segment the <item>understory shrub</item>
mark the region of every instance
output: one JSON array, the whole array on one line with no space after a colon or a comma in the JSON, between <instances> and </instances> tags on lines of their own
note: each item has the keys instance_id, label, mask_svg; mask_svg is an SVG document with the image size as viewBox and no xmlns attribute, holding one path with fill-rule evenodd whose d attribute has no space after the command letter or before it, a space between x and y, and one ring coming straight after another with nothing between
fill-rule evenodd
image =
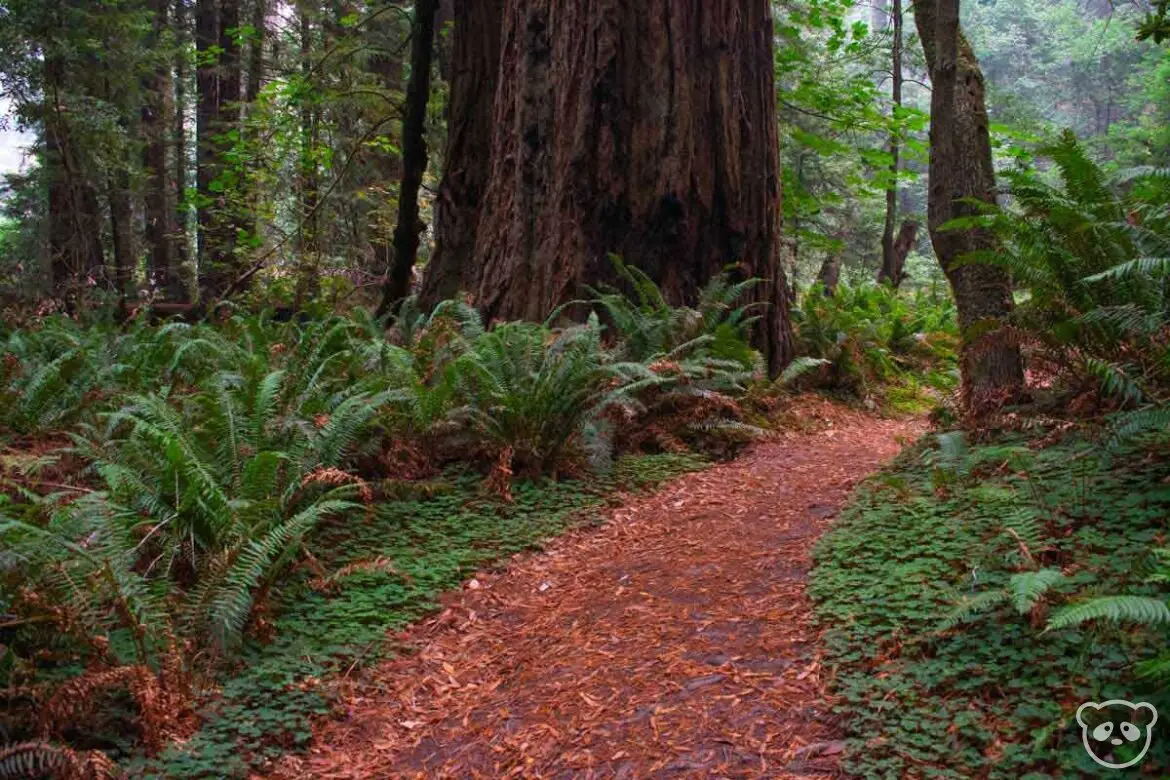
<instances>
[{"instance_id":1,"label":"understory shrub","mask_svg":"<svg viewBox=\"0 0 1170 780\"><path fill-rule=\"evenodd\" d=\"M816 378L828 389L867 398L873 396L902 402L913 408L920 391L928 388L936 393L947 392L957 385L957 361L958 331L955 305L948 295L935 289L901 292L886 285L864 285L856 287L841 284L829 295L821 285L812 286L803 296L793 315L800 353L825 362Z\"/></svg>"},{"instance_id":2,"label":"understory shrub","mask_svg":"<svg viewBox=\"0 0 1170 780\"><path fill-rule=\"evenodd\" d=\"M731 304L750 285L713 281L697 310L670 308L642 278L643 333L632 322L604 327L597 313L578 325L504 323L488 330L472 307L451 300L424 314L410 300L389 324L362 310L305 322L278 322L271 313L231 312L214 323L84 323L59 315L4 335L0 388L0 682L11 707L2 722L5 736L30 741L0 754L1 767L80 767L95 748L127 757L162 754L212 718L198 707L243 658L274 648L268 662L285 669L303 605L281 591L334 593L346 581L381 572L401 591L401 571L434 587L408 587L409 607L390 622L412 619L428 608L436 588L453 586L475 556L439 576L401 559L413 549L399 520L377 526L391 539L375 541L360 528L405 501L436 500L456 468L459 500L479 502L483 516L509 517L528 503L531 481L513 482L513 470L534 481L568 470L588 477L588 506L629 477L628 453L666 449L679 463L718 426L743 425L736 400L759 369L759 357L747 345L748 318ZM257 689L276 697L291 678L282 672L278 687L246 676L222 703L253 729L301 744L314 696L297 694L275 711L252 700ZM213 717L218 726L197 732L201 760L174 755L167 774L225 762L244 771L235 747L247 735ZM478 544L454 527L428 514L436 546ZM673 446L645 448L623 432L656 425ZM602 296L595 306L619 313L618 299ZM361 635L370 643L390 624L381 622ZM556 528L541 526L523 538L530 541ZM251 713L256 708L272 717L259 726Z\"/></svg>"}]
</instances>

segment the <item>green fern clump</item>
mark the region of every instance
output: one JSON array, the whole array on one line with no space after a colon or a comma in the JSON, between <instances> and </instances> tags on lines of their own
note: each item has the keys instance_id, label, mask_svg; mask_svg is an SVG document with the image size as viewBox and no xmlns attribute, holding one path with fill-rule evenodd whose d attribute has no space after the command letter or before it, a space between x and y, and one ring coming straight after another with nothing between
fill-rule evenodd
<instances>
[{"instance_id":1,"label":"green fern clump","mask_svg":"<svg viewBox=\"0 0 1170 780\"><path fill-rule=\"evenodd\" d=\"M954 306L951 300L920 290L912 296L881 285L839 286L831 296L818 284L805 293L793 315L799 349L802 353L827 362L828 368L822 378L829 388L864 396L880 394L884 387L918 383L944 390L952 388L957 345L957 326Z\"/></svg>"},{"instance_id":2,"label":"green fern clump","mask_svg":"<svg viewBox=\"0 0 1170 780\"><path fill-rule=\"evenodd\" d=\"M1077 393L1091 385L1101 396L1129 406L1160 396L1170 380L1170 344L1166 337L1170 313L1166 273L1170 265L1170 179L1159 169L1137 169L1110 176L1087 152L1072 133L1066 131L1058 140L1039 149L1039 155L1053 162L1051 175L1029 166L1005 173L1011 198L1009 206L986 208L985 213L949 223L952 228L978 227L994 231L1001 241L1001 250L968 256L964 261L1004 266L1026 294L1013 316L1015 328L1024 333L1035 359L1054 368L1063 382Z\"/></svg>"},{"instance_id":3,"label":"green fern clump","mask_svg":"<svg viewBox=\"0 0 1170 780\"><path fill-rule=\"evenodd\" d=\"M19 519L6 519L2 530L12 568L0 589L11 597L21 580L41 593L41 602L67 605L71 625L87 637L130 631L139 663L157 663L157 651L177 637L189 637L196 648L224 649L237 643L257 598L285 566L302 555L309 535L326 518L351 512L367 489L348 469L365 445L365 434L388 401L389 391L372 389L361 374L353 322L329 320L304 326L272 323L263 316L237 318L217 331L209 326L131 329L137 363L123 362L113 377L129 388L156 382L151 391L130 392L117 410L97 413L71 430L72 456L90 464L87 486L68 489L56 504L30 492L10 508L30 507ZM159 344L179 345L165 362Z\"/></svg>"},{"instance_id":4,"label":"green fern clump","mask_svg":"<svg viewBox=\"0 0 1170 780\"><path fill-rule=\"evenodd\" d=\"M601 342L601 328L595 316L587 324L559 331L531 323L507 323L479 336L468 351L455 362L455 381L465 405L456 412L480 437L498 450L510 450L515 461L538 471L553 469L569 442L580 433L587 419L622 397L624 389L618 375L607 365L608 356Z\"/></svg>"}]
</instances>

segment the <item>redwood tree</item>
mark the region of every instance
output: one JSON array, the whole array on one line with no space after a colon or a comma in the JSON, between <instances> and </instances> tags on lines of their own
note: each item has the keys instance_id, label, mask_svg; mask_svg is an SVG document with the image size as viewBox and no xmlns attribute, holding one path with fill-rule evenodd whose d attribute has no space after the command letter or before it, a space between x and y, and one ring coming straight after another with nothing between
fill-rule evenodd
<instances>
[{"instance_id":1,"label":"redwood tree","mask_svg":"<svg viewBox=\"0 0 1170 780\"><path fill-rule=\"evenodd\" d=\"M792 356L792 343L780 247L778 156L772 52L773 30L769 0L597 0L504 0L488 182L475 222L476 236L471 262L461 270L461 283L489 319L543 319L556 305L585 293L585 286L616 280L610 254L617 254L648 273L675 303L693 301L704 284L730 266L738 276L764 278L754 296L769 305L758 324L757 339L774 372Z\"/></svg>"},{"instance_id":2,"label":"redwood tree","mask_svg":"<svg viewBox=\"0 0 1170 780\"><path fill-rule=\"evenodd\" d=\"M455 4L451 10L453 23L449 50L450 96L447 111L447 139L444 170L435 207L435 246L426 268L419 301L428 308L464 289L473 289L477 276L474 272L473 255L481 203L488 184L494 123L493 110L500 58L500 27L504 0L466 0Z\"/></svg>"},{"instance_id":3,"label":"redwood tree","mask_svg":"<svg viewBox=\"0 0 1170 780\"><path fill-rule=\"evenodd\" d=\"M197 52L197 170L200 282L201 294L207 303L225 292L236 276L235 241L241 216L233 212L239 208L233 201L233 189L226 178L225 157L233 143L230 133L239 128L241 89L241 52L238 39L240 21L239 0L195 0L195 37Z\"/></svg>"},{"instance_id":4,"label":"redwood tree","mask_svg":"<svg viewBox=\"0 0 1170 780\"><path fill-rule=\"evenodd\" d=\"M1024 380L1019 347L998 331L1013 307L1010 277L1002 268L985 264L959 262L969 253L996 249L996 237L982 229L939 229L950 220L977 213L973 202L995 203L996 191L983 77L975 53L959 28L959 0L917 0L914 5L915 19L932 78L931 152L929 174L928 223L935 252L954 292L964 339L962 367L963 387L969 404L976 409L989 401L1010 400L1021 392Z\"/></svg>"},{"instance_id":5,"label":"redwood tree","mask_svg":"<svg viewBox=\"0 0 1170 780\"><path fill-rule=\"evenodd\" d=\"M143 165L147 180L144 197L144 234L148 255L147 267L152 280L170 301L185 300L178 255L179 230L176 218L176 196L168 162L169 134L175 121L170 57L160 57L143 77L143 96L141 121L144 138ZM169 0L151 0L153 20L149 46L159 47L169 23ZM181 149L175 148L176 157L181 154Z\"/></svg>"}]
</instances>

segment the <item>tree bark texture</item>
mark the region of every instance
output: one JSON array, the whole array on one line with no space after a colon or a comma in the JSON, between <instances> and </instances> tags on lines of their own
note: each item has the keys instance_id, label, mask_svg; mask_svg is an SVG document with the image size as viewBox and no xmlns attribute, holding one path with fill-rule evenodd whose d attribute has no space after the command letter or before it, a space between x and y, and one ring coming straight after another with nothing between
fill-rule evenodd
<instances>
[{"instance_id":1,"label":"tree bark texture","mask_svg":"<svg viewBox=\"0 0 1170 780\"><path fill-rule=\"evenodd\" d=\"M884 261L878 276L878 283L888 283L896 289L906 280L905 264L909 253L915 246L920 225L915 219L904 219L891 248L890 259L888 263Z\"/></svg>"},{"instance_id":2,"label":"tree bark texture","mask_svg":"<svg viewBox=\"0 0 1170 780\"><path fill-rule=\"evenodd\" d=\"M173 156L174 178L175 223L177 231L175 241L175 260L179 274L176 291L181 301L187 301L189 297L189 278L191 263L189 220L189 205L187 196L189 159L187 124L189 61L188 47L191 40L189 25L190 16L187 0L174 0L173 26L176 45L174 80L174 152Z\"/></svg>"},{"instance_id":3,"label":"tree bark texture","mask_svg":"<svg viewBox=\"0 0 1170 780\"><path fill-rule=\"evenodd\" d=\"M200 281L201 295L208 303L223 294L233 281L238 269L235 254L236 232L240 218L233 203L234 189L225 175L224 156L234 143L228 134L239 128L241 88L241 54L236 35L240 22L238 0L196 0L197 92L197 134L198 138L197 183L200 200L198 208ZM211 47L218 47L218 57Z\"/></svg>"},{"instance_id":4,"label":"tree bark texture","mask_svg":"<svg viewBox=\"0 0 1170 780\"><path fill-rule=\"evenodd\" d=\"M428 150L425 137L427 108L429 102L434 41L435 18L440 0L416 0L412 28L411 69L406 96L406 114L403 126L402 159L402 179L399 192L398 217L393 236L393 258L379 310L383 315L410 293L412 273L417 257L421 233L425 226L421 222L418 197L428 162Z\"/></svg>"},{"instance_id":5,"label":"tree bark texture","mask_svg":"<svg viewBox=\"0 0 1170 780\"><path fill-rule=\"evenodd\" d=\"M72 306L92 278L95 283L103 281L103 255L101 223L97 194L72 135L68 101L65 90L65 67L56 57L48 56L45 63L44 125L45 143L44 165L48 186L48 256L54 295L65 299L67 305Z\"/></svg>"},{"instance_id":6,"label":"tree bark texture","mask_svg":"<svg viewBox=\"0 0 1170 780\"><path fill-rule=\"evenodd\" d=\"M969 408L976 412L991 403L1009 400L1020 394L1023 386L1022 362L1018 346L994 333L1013 309L1010 277L1003 269L983 264L956 264L966 253L996 248L995 236L983 230L939 230L948 220L973 214L975 210L965 199L995 203L996 193L983 77L972 48L959 29L959 0L917 0L914 5L915 19L932 77L932 108L928 214L928 225L937 257L953 289L964 339L962 364L963 390Z\"/></svg>"},{"instance_id":7,"label":"tree bark texture","mask_svg":"<svg viewBox=\"0 0 1170 780\"><path fill-rule=\"evenodd\" d=\"M118 296L120 308L125 311L127 307L127 297L131 284L136 263L134 219L128 160L110 175L108 181L108 197L113 258L113 274L112 287Z\"/></svg>"},{"instance_id":8,"label":"tree bark texture","mask_svg":"<svg viewBox=\"0 0 1170 780\"><path fill-rule=\"evenodd\" d=\"M301 107L301 145L298 178L301 217L297 237L297 254L298 258L297 279L294 295L294 309L299 310L309 300L316 296L319 290L320 235L318 213L320 190L319 168L316 153L318 142L318 109L312 102L306 100ZM300 48L302 76L307 80L311 77L313 40L313 23L306 8L300 14Z\"/></svg>"},{"instance_id":9,"label":"tree bark texture","mask_svg":"<svg viewBox=\"0 0 1170 780\"><path fill-rule=\"evenodd\" d=\"M402 86L403 66L403 48L397 44L397 32L390 22L385 22L377 26L379 47L370 57L366 68L376 79L384 94L397 105ZM389 192L392 182L399 182L402 177L402 162L400 153L378 147L364 152L371 175L372 181L367 185L380 192ZM389 275L393 261L392 232L379 209L375 223L368 228L373 274L381 278ZM371 214L363 210L363 217L368 221Z\"/></svg>"},{"instance_id":10,"label":"tree bark texture","mask_svg":"<svg viewBox=\"0 0 1170 780\"><path fill-rule=\"evenodd\" d=\"M780 194L772 50L773 32L769 0L506 0L501 29L501 58L495 104L490 179L479 216L472 277L463 279L488 319L544 319L556 305L586 293L585 286L616 281L611 253L648 273L674 303L690 302L710 279L732 266L738 276L762 278L754 299L770 304L758 324L757 341L774 373L792 357L792 342L780 245Z\"/></svg>"},{"instance_id":11,"label":"tree bark texture","mask_svg":"<svg viewBox=\"0 0 1170 780\"><path fill-rule=\"evenodd\" d=\"M143 98L141 112L141 123L144 139L143 164L146 181L144 197L144 237L147 247L147 268L150 287L157 289L167 300L181 301L185 298L178 262L179 229L176 220L176 201L168 159L168 143L174 119L173 88L170 63L163 61L143 77ZM168 27L170 0L151 0L153 19L151 45L158 45ZM176 148L176 156L181 156L181 150Z\"/></svg>"},{"instance_id":12,"label":"tree bark texture","mask_svg":"<svg viewBox=\"0 0 1170 780\"><path fill-rule=\"evenodd\" d=\"M473 272L473 259L480 209L492 169L490 163L494 126L493 110L500 62L500 35L504 0L465 0L454 4L450 45L448 123L444 170L435 207L435 246L426 268L420 292L420 303L426 310L463 289L471 290L478 275Z\"/></svg>"},{"instance_id":13,"label":"tree bark texture","mask_svg":"<svg viewBox=\"0 0 1170 780\"><path fill-rule=\"evenodd\" d=\"M900 157L900 141L897 129L891 132L889 144L891 180L886 190L886 211L882 242L882 265L878 278L879 282L889 280L897 287L901 281L901 267L897 262L895 251L895 226L897 218L898 194L897 176L899 171ZM891 49L892 79L891 95L894 118L896 119L903 102L903 15L902 0L892 0L892 7L890 11L892 26L892 45Z\"/></svg>"}]
</instances>

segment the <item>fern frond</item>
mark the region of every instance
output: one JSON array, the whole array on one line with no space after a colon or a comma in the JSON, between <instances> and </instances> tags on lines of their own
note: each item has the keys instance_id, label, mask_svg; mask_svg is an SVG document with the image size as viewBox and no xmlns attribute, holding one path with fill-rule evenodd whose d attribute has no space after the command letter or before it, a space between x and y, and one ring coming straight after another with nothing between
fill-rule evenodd
<instances>
[{"instance_id":1,"label":"fern frond","mask_svg":"<svg viewBox=\"0 0 1170 780\"><path fill-rule=\"evenodd\" d=\"M1170 609L1164 600L1149 597L1131 596L1109 596L1065 607L1055 612L1049 621L1047 630L1057 630L1077 626L1096 620L1105 620L1113 622L1132 622L1145 625L1159 625L1170 623Z\"/></svg>"},{"instance_id":2,"label":"fern frond","mask_svg":"<svg viewBox=\"0 0 1170 780\"><path fill-rule=\"evenodd\" d=\"M959 603L940 623L938 630L943 631L949 630L979 614L999 605L1008 600L1008 594L1003 590L985 591L986 592L962 599Z\"/></svg>"},{"instance_id":3,"label":"fern frond","mask_svg":"<svg viewBox=\"0 0 1170 780\"><path fill-rule=\"evenodd\" d=\"M1051 587L1061 580L1064 575L1057 569L1050 568L1014 574L1009 581L1009 590L1013 604L1019 614L1026 614L1030 612Z\"/></svg>"}]
</instances>

